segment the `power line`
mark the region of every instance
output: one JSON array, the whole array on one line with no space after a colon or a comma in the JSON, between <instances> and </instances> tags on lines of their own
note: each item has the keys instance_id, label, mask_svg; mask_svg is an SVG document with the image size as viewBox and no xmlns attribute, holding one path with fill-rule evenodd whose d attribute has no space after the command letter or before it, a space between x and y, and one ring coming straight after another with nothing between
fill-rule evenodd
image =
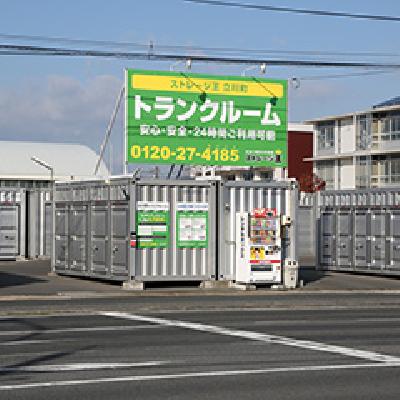
<instances>
[{"instance_id":1,"label":"power line","mask_svg":"<svg viewBox=\"0 0 400 400\"><path fill-rule=\"evenodd\" d=\"M301 9L285 7L280 7L265 5L261 5L245 3L231 2L215 0L184 0L185 2L202 4L207 5L242 8L265 11L283 12L301 14L321 16L340 17L369 20L382 21L400 22L400 17L384 15L362 14L358 14L343 12L329 11L321 10Z\"/></svg>"},{"instance_id":2,"label":"power line","mask_svg":"<svg viewBox=\"0 0 400 400\"><path fill-rule=\"evenodd\" d=\"M321 80L328 79L345 78L350 77L371 76L383 74L394 73L399 72L395 70L374 70L376 71L357 72L353 73L341 74L335 74L319 75L311 76L295 77L292 79L304 81L307 80Z\"/></svg>"},{"instance_id":3,"label":"power line","mask_svg":"<svg viewBox=\"0 0 400 400\"><path fill-rule=\"evenodd\" d=\"M400 53L388 52L370 52L366 51L348 52L327 51L315 50L287 50L265 49L248 49L229 47L217 47L178 45L158 45L152 43L152 48L160 51L169 50L207 51L212 52L256 54L271 54L294 55L344 56L363 57L400 57ZM110 47L114 46L118 48L138 48L142 50L150 49L150 44L130 42L122 42L102 40L79 39L75 38L57 37L30 35L6 34L0 32L0 39L4 39L12 41L21 40L37 42L48 42L58 44L77 44L94 46L99 47L109 46Z\"/></svg>"},{"instance_id":4,"label":"power line","mask_svg":"<svg viewBox=\"0 0 400 400\"><path fill-rule=\"evenodd\" d=\"M197 54L185 54L187 55L169 53L165 54L158 54L155 52L129 52L80 49L19 45L0 44L0 55L29 55L83 57L97 57L134 60L132 59L160 61L185 61L189 59L194 62L205 63L211 62L215 63L243 65L259 65L264 64L272 66L297 66L310 67L345 68L382 69L387 70L400 69L400 63L394 63L361 62L343 61L315 60L305 60L299 59L295 60L281 59L257 58L229 57L199 55Z\"/></svg>"}]
</instances>

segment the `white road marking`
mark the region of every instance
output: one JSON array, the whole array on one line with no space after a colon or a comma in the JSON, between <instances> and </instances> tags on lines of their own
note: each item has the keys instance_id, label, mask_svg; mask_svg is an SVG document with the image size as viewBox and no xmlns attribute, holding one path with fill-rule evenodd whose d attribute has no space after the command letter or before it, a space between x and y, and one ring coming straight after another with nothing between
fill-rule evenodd
<instances>
[{"instance_id":1,"label":"white road marking","mask_svg":"<svg viewBox=\"0 0 400 400\"><path fill-rule=\"evenodd\" d=\"M127 313L115 312L100 312L99 315L125 319L130 320L146 322L171 327L178 327L191 330L217 334L263 342L288 346L311 350L326 352L378 362L383 362L400 363L400 358L369 351L355 349L342 346L332 345L313 341L296 339L282 336L265 334L256 332L241 330L235 330L217 326L176 320L170 320L161 318L149 317Z\"/></svg>"},{"instance_id":2,"label":"white road marking","mask_svg":"<svg viewBox=\"0 0 400 400\"><path fill-rule=\"evenodd\" d=\"M15 346L19 345L38 344L52 342L54 341L52 340L42 339L44 340L21 340L9 341L1 343L0 342L0 346Z\"/></svg>"},{"instance_id":3,"label":"white road marking","mask_svg":"<svg viewBox=\"0 0 400 400\"><path fill-rule=\"evenodd\" d=\"M306 372L315 371L347 370L354 369L400 367L400 363L370 363L368 364L332 365L310 366L302 366L248 370L231 370L184 373L173 374L155 375L129 376L119 377L101 378L82 380L54 381L24 384L6 385L0 386L0 391L49 387L66 386L73 386L100 383L126 382L149 381L192 378L211 377L220 377L239 376L274 373Z\"/></svg>"},{"instance_id":4,"label":"white road marking","mask_svg":"<svg viewBox=\"0 0 400 400\"><path fill-rule=\"evenodd\" d=\"M98 314L95 312L87 311L89 312L55 312L39 314L28 314L4 315L0 316L0 320L4 320L25 319L41 319L45 318L64 317L82 317L95 316Z\"/></svg>"},{"instance_id":5,"label":"white road marking","mask_svg":"<svg viewBox=\"0 0 400 400\"><path fill-rule=\"evenodd\" d=\"M77 333L85 332L108 331L127 331L141 329L150 329L159 328L159 326L146 324L148 325L121 326L104 326L85 328L67 328L55 329L33 330L7 331L0 332L0 336L24 335L29 334L49 334L70 333L79 332Z\"/></svg>"},{"instance_id":6,"label":"white road marking","mask_svg":"<svg viewBox=\"0 0 400 400\"><path fill-rule=\"evenodd\" d=\"M381 318L361 318L355 320L358 322L400 322L400 318L396 317L383 317Z\"/></svg>"},{"instance_id":7,"label":"white road marking","mask_svg":"<svg viewBox=\"0 0 400 400\"><path fill-rule=\"evenodd\" d=\"M79 363L71 364L49 365L35 365L29 366L7 367L0 367L0 372L49 372L72 371L94 370L113 369L123 369L135 367L141 367L158 366L168 363L163 361L147 361L149 362L126 363Z\"/></svg>"}]
</instances>

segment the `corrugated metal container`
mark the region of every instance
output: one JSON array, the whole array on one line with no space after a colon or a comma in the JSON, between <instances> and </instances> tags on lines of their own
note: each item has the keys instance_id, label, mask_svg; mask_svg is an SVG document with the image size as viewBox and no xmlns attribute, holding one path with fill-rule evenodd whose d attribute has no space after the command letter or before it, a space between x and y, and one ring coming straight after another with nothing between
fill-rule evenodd
<instances>
[{"instance_id":1,"label":"corrugated metal container","mask_svg":"<svg viewBox=\"0 0 400 400\"><path fill-rule=\"evenodd\" d=\"M219 243L219 279L228 280L234 280L236 271L236 245L235 241L236 229L236 212L250 212L255 208L276 208L278 214L290 216L292 220L291 226L285 229L282 239L283 246L282 259L289 258L296 260L296 220L297 198L298 193L295 183L291 182L279 182L267 183L260 181L230 181L220 184L219 191L219 208L220 212L219 217L218 237Z\"/></svg>"},{"instance_id":2,"label":"corrugated metal container","mask_svg":"<svg viewBox=\"0 0 400 400\"><path fill-rule=\"evenodd\" d=\"M302 192L300 194L297 212L296 234L297 246L297 254L298 262L300 267L307 266L315 267L316 263L316 248L315 244L316 240L315 217L316 210L315 205L315 194Z\"/></svg>"},{"instance_id":3,"label":"corrugated metal container","mask_svg":"<svg viewBox=\"0 0 400 400\"><path fill-rule=\"evenodd\" d=\"M293 225L285 229L283 257L296 259L295 228L297 189L294 183L233 182L221 183L217 181L193 180L137 180L130 178L112 178L108 181L96 181L61 183L56 186L56 248L55 269L59 273L143 282L154 281L188 281L235 280L235 212L250 211L254 208L261 207L277 208L278 212L292 217ZM142 207L150 209L159 206L168 222L164 234L154 240L165 240L164 244L151 245L152 239L148 239L139 220ZM190 243L185 242L183 232L188 217L182 216L185 210L201 210L201 217L192 216L205 234ZM144 229L151 230L151 221Z\"/></svg>"},{"instance_id":4,"label":"corrugated metal container","mask_svg":"<svg viewBox=\"0 0 400 400\"><path fill-rule=\"evenodd\" d=\"M317 228L319 233L318 254L319 268L323 269L366 272L385 274L393 274L400 275L400 189L371 189L373 190L335 191L329 191L320 193L318 200Z\"/></svg>"},{"instance_id":5,"label":"corrugated metal container","mask_svg":"<svg viewBox=\"0 0 400 400\"><path fill-rule=\"evenodd\" d=\"M170 246L166 248L155 248L133 249L132 254L134 262L133 275L135 280L143 281L162 280L206 280L215 279L216 260L215 256L216 240L216 182L196 181L139 181L132 186L135 193L136 202L168 202L171 219L170 224ZM208 246L201 248L177 247L177 236L176 215L178 203L208 203Z\"/></svg>"},{"instance_id":6,"label":"corrugated metal container","mask_svg":"<svg viewBox=\"0 0 400 400\"><path fill-rule=\"evenodd\" d=\"M20 205L21 201L21 192L13 190L9 190L5 191L3 189L0 193L0 260L14 259L19 255L20 243L19 239L20 233L21 209Z\"/></svg>"},{"instance_id":7,"label":"corrugated metal container","mask_svg":"<svg viewBox=\"0 0 400 400\"><path fill-rule=\"evenodd\" d=\"M50 254L46 252L46 204L50 199L50 194L49 190L34 189L30 190L18 188L0 188L0 259L15 259L21 257L31 258L42 257Z\"/></svg>"}]
</instances>

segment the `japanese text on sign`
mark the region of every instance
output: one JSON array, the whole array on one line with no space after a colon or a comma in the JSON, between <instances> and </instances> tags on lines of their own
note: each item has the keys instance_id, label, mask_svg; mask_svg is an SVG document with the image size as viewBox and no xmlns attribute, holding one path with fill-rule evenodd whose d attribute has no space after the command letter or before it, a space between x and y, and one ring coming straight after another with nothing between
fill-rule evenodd
<instances>
[{"instance_id":1,"label":"japanese text on sign","mask_svg":"<svg viewBox=\"0 0 400 400\"><path fill-rule=\"evenodd\" d=\"M127 70L126 80L127 86L126 125L128 161L135 162L217 165L287 166L287 111L286 82L251 78L220 77L167 72Z\"/></svg>"}]
</instances>

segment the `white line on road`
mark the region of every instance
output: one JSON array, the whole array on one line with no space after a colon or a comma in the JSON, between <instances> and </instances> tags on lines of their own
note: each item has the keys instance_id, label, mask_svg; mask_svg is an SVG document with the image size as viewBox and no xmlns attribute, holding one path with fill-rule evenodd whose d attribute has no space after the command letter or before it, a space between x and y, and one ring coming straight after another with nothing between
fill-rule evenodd
<instances>
[{"instance_id":1,"label":"white line on road","mask_svg":"<svg viewBox=\"0 0 400 400\"><path fill-rule=\"evenodd\" d=\"M35 365L29 366L7 367L0 367L0 372L49 372L72 371L95 370L114 369L123 369L135 367L141 367L158 366L166 364L168 362L160 361L147 361L149 362L125 363L77 363L71 364L49 365Z\"/></svg>"},{"instance_id":2,"label":"white line on road","mask_svg":"<svg viewBox=\"0 0 400 400\"><path fill-rule=\"evenodd\" d=\"M150 329L159 328L159 326L146 324L146 325L120 326L104 326L85 328L68 328L54 329L32 330L8 331L4 331L0 332L0 336L24 335L29 334L49 334L70 333L74 333L104 331L128 331L140 329Z\"/></svg>"},{"instance_id":3,"label":"white line on road","mask_svg":"<svg viewBox=\"0 0 400 400\"><path fill-rule=\"evenodd\" d=\"M305 349L332 353L350 357L354 357L371 361L382 362L389 362L400 363L400 358L369 351L361 350L340 346L327 344L314 341L302 340L281 336L265 334L256 332L241 330L234 330L223 327L205 324L151 317L119 312L99 312L100 315L130 320L146 322L171 327L178 327L192 330L229 336L275 344L300 348Z\"/></svg>"},{"instance_id":4,"label":"white line on road","mask_svg":"<svg viewBox=\"0 0 400 400\"><path fill-rule=\"evenodd\" d=\"M43 339L41 340L21 340L9 341L1 343L0 342L0 346L15 346L20 345L37 344L53 342L53 340Z\"/></svg>"},{"instance_id":5,"label":"white line on road","mask_svg":"<svg viewBox=\"0 0 400 400\"><path fill-rule=\"evenodd\" d=\"M381 318L359 318L355 320L358 322L400 322L400 318L396 317L383 317Z\"/></svg>"},{"instance_id":6,"label":"white line on road","mask_svg":"<svg viewBox=\"0 0 400 400\"><path fill-rule=\"evenodd\" d=\"M400 367L400 363L371 363L367 364L333 365L309 366L302 366L248 370L231 370L184 373L175 374L153 375L132 376L101 378L82 380L55 381L24 384L8 385L0 386L0 391L38 388L64 386L73 386L100 383L128 382L166 380L171 379L199 378L204 377L218 377L241 376L261 374L276 373L304 372L317 371L345 370L356 369L376 368L389 367Z\"/></svg>"}]
</instances>

